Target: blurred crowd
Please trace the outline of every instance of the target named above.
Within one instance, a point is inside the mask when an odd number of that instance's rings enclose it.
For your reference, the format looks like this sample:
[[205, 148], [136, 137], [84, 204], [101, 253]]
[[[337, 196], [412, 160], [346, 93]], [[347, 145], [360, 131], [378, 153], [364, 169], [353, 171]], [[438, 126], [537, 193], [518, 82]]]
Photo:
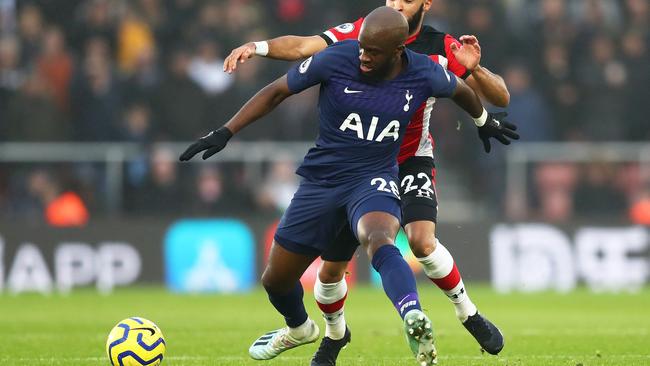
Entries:
[[[222, 213], [243, 207], [282, 211], [296, 186], [292, 163], [279, 159], [265, 167], [261, 182], [253, 182], [240, 164], [178, 166], [172, 153], [156, 144], [162, 141], [189, 141], [220, 125], [260, 88], [283, 73], [288, 63], [257, 58], [241, 66], [232, 76], [222, 72], [222, 61], [231, 49], [245, 42], [287, 34], [314, 35], [341, 23], [355, 20], [383, 2], [379, 0], [337, 1], [299, 0], [0, 0], [0, 142], [136, 142], [149, 152], [125, 166], [121, 212]], [[454, 35], [473, 34], [479, 38], [483, 52], [482, 64], [503, 76], [511, 92], [510, 117], [519, 124], [523, 141], [646, 141], [650, 136], [650, 49], [650, 0], [435, 0], [424, 22]], [[638, 166], [615, 166], [600, 162], [584, 166], [560, 164], [541, 164], [530, 171], [531, 198], [527, 210], [505, 204], [503, 181], [504, 149], [497, 149], [490, 157], [483, 154], [469, 122], [450, 103], [441, 103], [434, 111], [432, 131], [437, 140], [437, 157], [463, 177], [465, 182], [486, 181], [479, 186], [467, 182], [472, 197], [513, 218], [535, 218], [559, 221], [578, 215], [603, 213], [602, 207], [586, 207], [594, 201], [584, 197], [609, 197], [616, 215], [629, 213], [648, 193], [650, 178], [642, 175]], [[88, 163], [40, 166], [15, 164], [0, 164], [0, 217], [25, 217], [42, 210], [68, 192], [76, 195], [77, 217], [106, 212], [104, 168]], [[311, 90], [289, 100], [263, 122], [244, 131], [239, 138], [250, 141], [313, 141], [317, 130], [315, 106], [317, 90]], [[605, 180], [604, 193], [590, 188], [599, 178]], [[559, 179], [564, 176], [561, 195], [556, 193]], [[615, 176], [630, 177], [622, 182], [613, 183]]]

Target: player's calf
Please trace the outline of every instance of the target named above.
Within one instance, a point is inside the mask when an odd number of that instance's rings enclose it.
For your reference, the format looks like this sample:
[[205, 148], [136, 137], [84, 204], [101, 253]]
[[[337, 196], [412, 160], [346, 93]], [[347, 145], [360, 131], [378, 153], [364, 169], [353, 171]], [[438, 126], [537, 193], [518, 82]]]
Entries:
[[470, 299], [467, 293], [459, 271], [452, 256], [449, 252], [441, 243], [436, 240], [435, 250], [425, 257], [417, 258], [428, 278], [446, 294], [455, 307], [456, 315], [461, 322], [465, 322], [469, 316], [477, 313], [477, 308]]

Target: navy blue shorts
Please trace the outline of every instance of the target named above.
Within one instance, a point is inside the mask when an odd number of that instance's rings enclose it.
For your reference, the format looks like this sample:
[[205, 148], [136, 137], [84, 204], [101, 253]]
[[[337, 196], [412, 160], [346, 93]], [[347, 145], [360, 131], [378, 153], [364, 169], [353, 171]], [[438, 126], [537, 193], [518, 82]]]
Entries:
[[[402, 213], [402, 227], [414, 221], [428, 221], [437, 222], [438, 203], [435, 188], [435, 169], [434, 160], [430, 157], [411, 157], [399, 166], [400, 190]], [[352, 231], [347, 228], [343, 228], [333, 243], [321, 255], [323, 260], [334, 262], [346, 262], [352, 259], [359, 243]]]
[[397, 177], [389, 173], [384, 173], [357, 180], [353, 182], [331, 187], [306, 180], [302, 181], [287, 210], [284, 214], [279, 224], [274, 238], [277, 243], [286, 249], [296, 254], [319, 256], [334, 242], [338, 235], [346, 230], [357, 239], [357, 224], [361, 217], [367, 213], [375, 211], [386, 212], [401, 220], [399, 189], [396, 183]]

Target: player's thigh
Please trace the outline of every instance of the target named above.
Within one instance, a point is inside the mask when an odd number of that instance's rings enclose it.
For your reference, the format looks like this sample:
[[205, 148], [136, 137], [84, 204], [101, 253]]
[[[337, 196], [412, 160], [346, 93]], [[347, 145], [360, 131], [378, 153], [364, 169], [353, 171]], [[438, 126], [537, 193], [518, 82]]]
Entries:
[[[435, 224], [438, 220], [438, 198], [436, 194], [435, 179], [435, 166], [432, 158], [428, 157], [412, 157], [399, 166], [400, 194], [402, 201], [402, 226], [406, 227], [411, 226], [413, 237], [409, 238], [409, 242], [413, 239], [430, 240], [427, 235], [423, 235], [428, 231], [435, 236]], [[427, 221], [431, 224], [420, 223], [420, 221]], [[412, 223], [416, 225], [410, 225]]]
[[350, 225], [354, 232], [355, 236], [368, 253], [372, 255], [380, 245], [393, 244], [398, 231], [401, 217], [401, 211], [399, 195], [399, 190], [395, 181], [396, 176], [389, 173], [383, 173], [372, 177], [360, 180], [357, 186], [353, 192], [353, 196], [347, 208]]
[[301, 277], [310, 264], [314, 261], [317, 256], [296, 253], [291, 251], [280, 245], [274, 240], [270, 251], [267, 265], [262, 276], [262, 282], [265, 288], [277, 292], [282, 292], [289, 291]]
[[319, 256], [334, 239], [336, 234], [346, 222], [345, 210], [337, 204], [336, 192], [329, 188], [303, 181], [294, 196], [289, 206], [283, 215], [277, 228], [274, 238], [277, 244], [290, 252], [310, 256]]
[[357, 235], [360, 242], [366, 251], [370, 260], [378, 249], [385, 245], [394, 245], [394, 241], [400, 226], [398, 217], [385, 211], [379, 211], [375, 210], [366, 213], [361, 216], [357, 222]]

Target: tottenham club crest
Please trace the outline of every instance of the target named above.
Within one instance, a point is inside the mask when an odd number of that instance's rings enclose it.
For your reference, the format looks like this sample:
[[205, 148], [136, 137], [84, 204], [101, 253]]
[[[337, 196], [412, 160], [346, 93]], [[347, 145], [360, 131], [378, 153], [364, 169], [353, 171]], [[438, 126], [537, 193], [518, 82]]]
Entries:
[[352, 32], [355, 28], [354, 24], [350, 23], [346, 23], [338, 26], [335, 29], [339, 32], [343, 34], [348, 34]]
[[410, 108], [410, 103], [413, 98], [413, 95], [409, 93], [411, 92], [408, 89], [405, 96], [407, 102], [406, 103], [403, 108], [404, 112], [408, 112]]

